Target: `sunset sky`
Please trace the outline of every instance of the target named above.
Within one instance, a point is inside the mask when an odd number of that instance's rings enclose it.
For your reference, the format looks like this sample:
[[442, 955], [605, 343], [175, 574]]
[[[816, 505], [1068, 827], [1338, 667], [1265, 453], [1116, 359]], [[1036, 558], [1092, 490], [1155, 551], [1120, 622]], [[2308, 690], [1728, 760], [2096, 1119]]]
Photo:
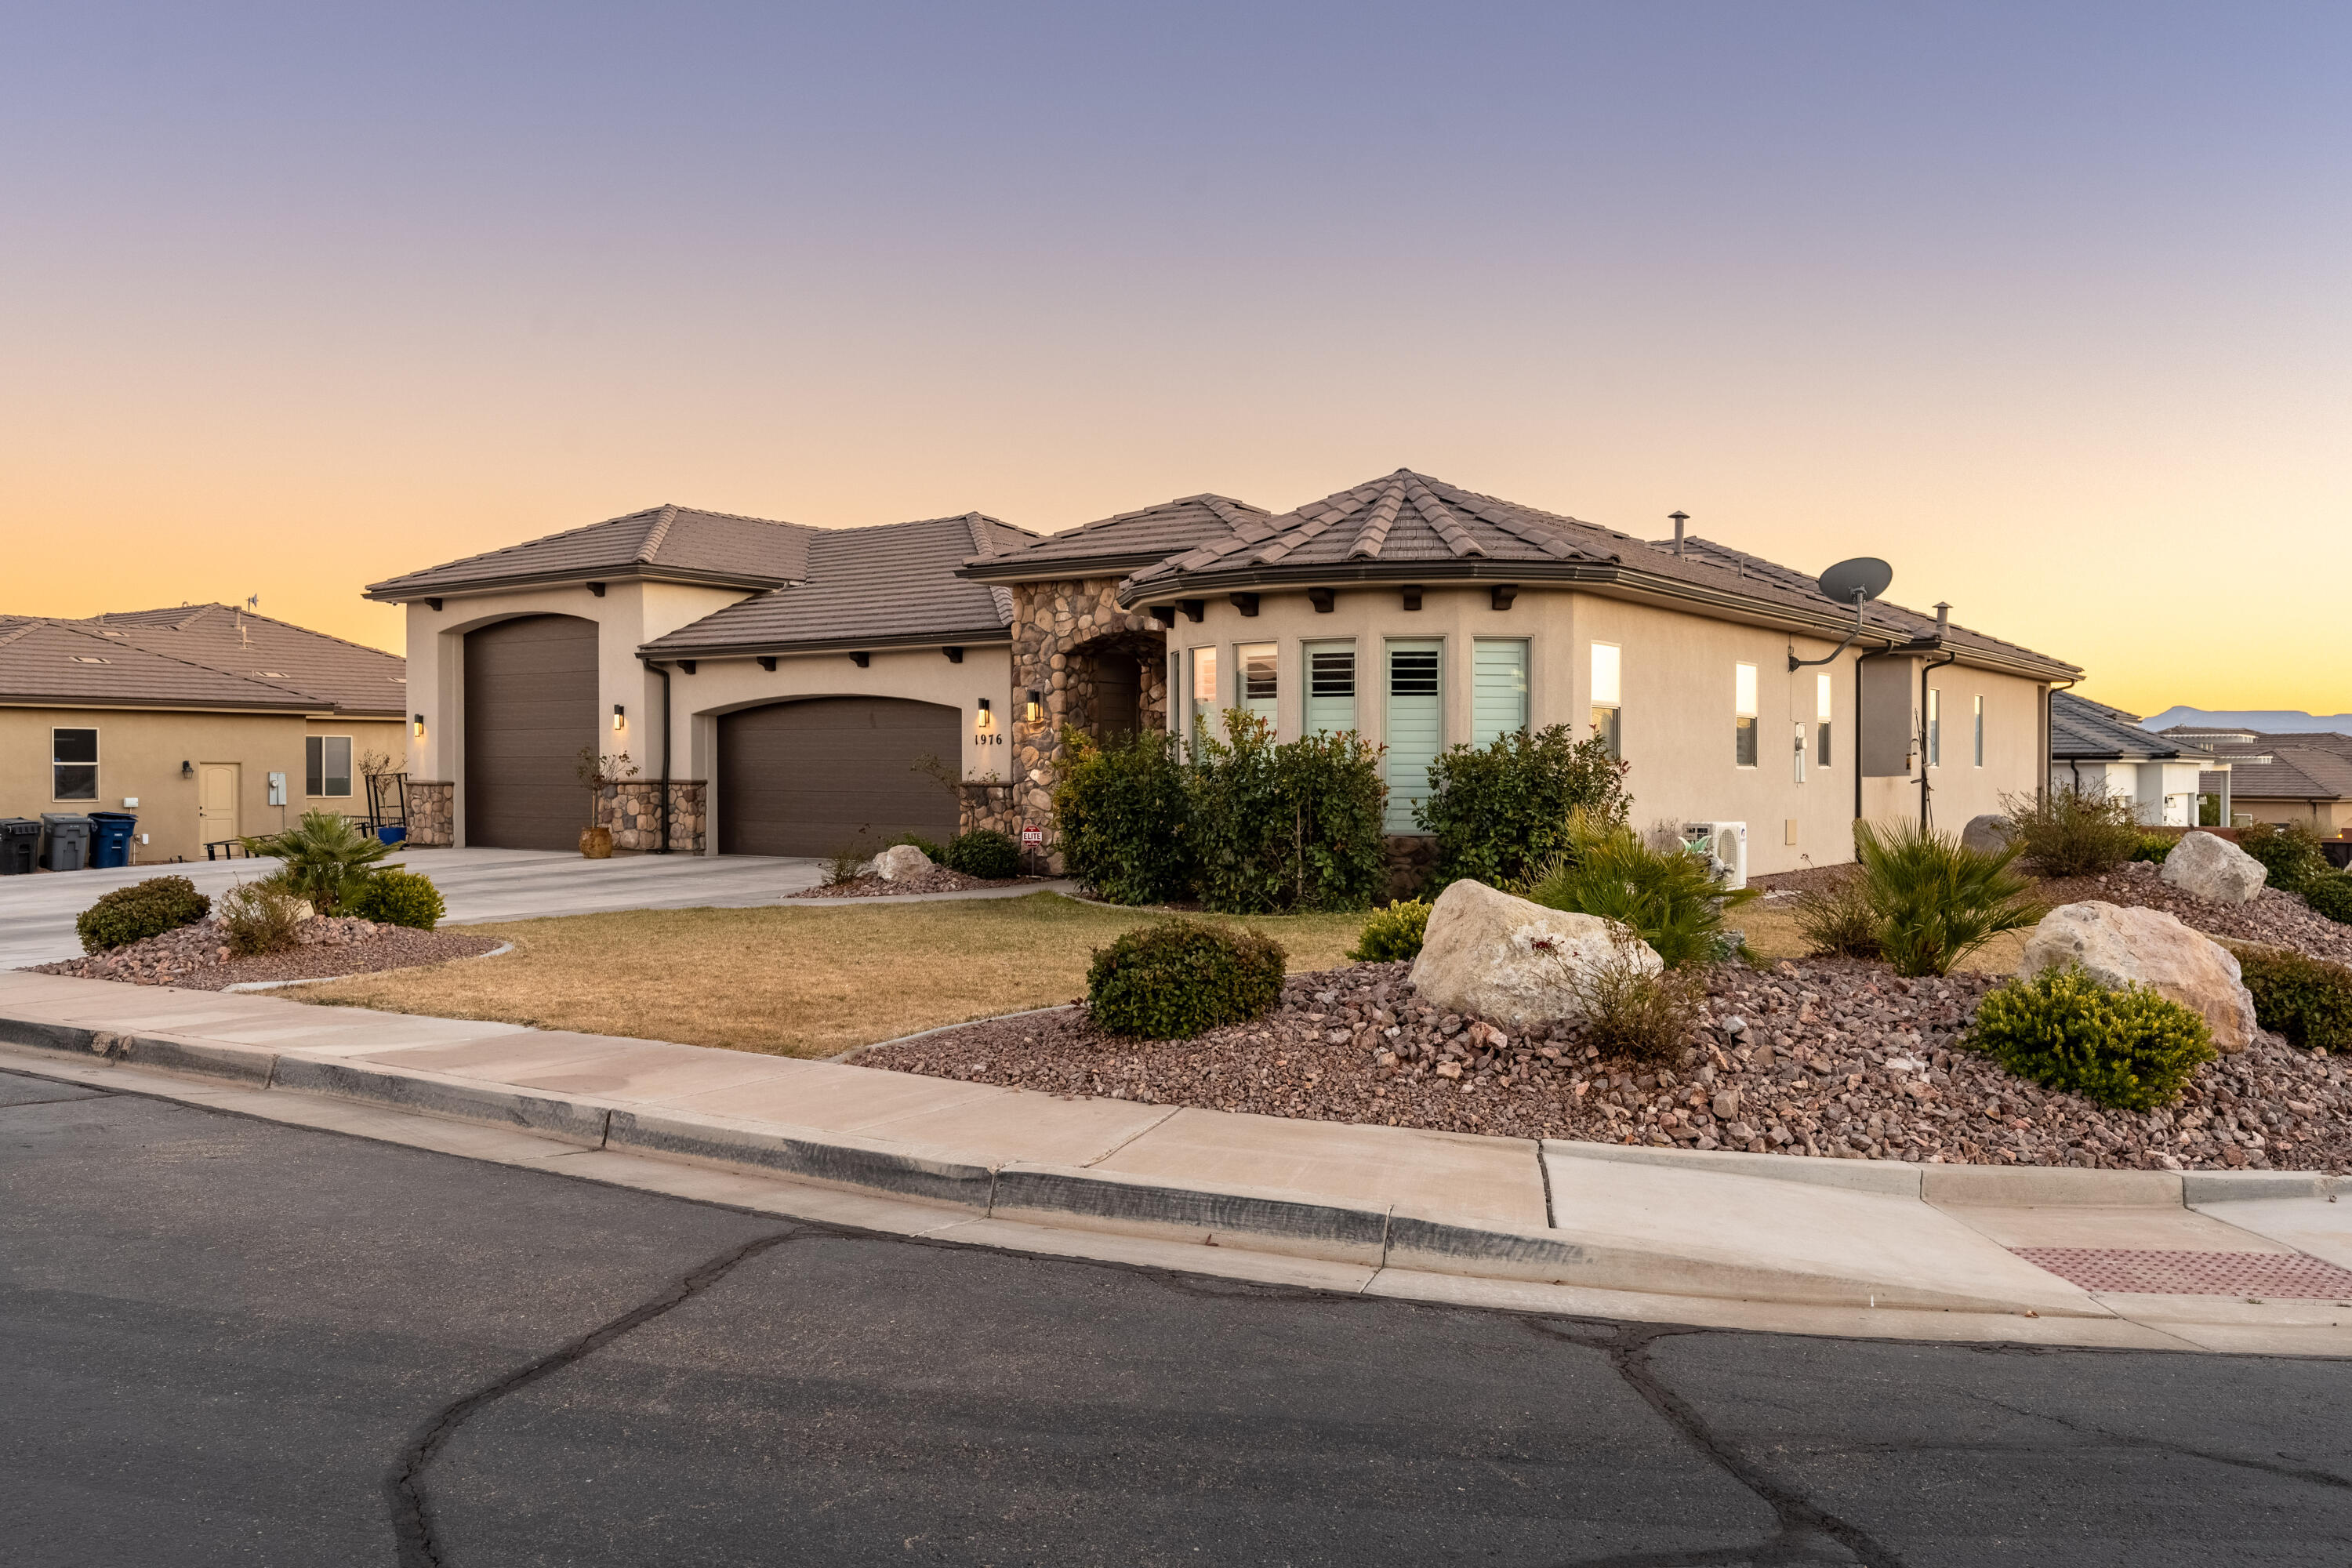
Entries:
[[2084, 693], [2124, 707], [2352, 709], [2346, 634], [2352, 506], [2352, 7], [2327, 5], [740, 5], [16, 7], [0, 68], [0, 500], [9, 562], [0, 610], [68, 615], [259, 594], [264, 612], [398, 649], [400, 615], [357, 597], [365, 581], [667, 500], [826, 526], [981, 510], [1043, 531], [1207, 489], [1280, 510], [1404, 465], [1473, 489], [1654, 536], [1679, 507], [1698, 531], [1810, 571], [1858, 552], [1895, 563], [1894, 597], [2088, 667]]

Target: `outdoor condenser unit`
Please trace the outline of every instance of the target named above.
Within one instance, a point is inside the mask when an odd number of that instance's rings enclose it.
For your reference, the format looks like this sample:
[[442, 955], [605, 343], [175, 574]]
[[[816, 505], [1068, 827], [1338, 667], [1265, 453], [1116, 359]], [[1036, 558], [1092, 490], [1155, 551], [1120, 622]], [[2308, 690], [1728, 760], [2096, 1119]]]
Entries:
[[1745, 887], [1748, 872], [1748, 830], [1745, 822], [1685, 822], [1682, 831], [1683, 839], [1695, 854], [1705, 854], [1722, 868], [1721, 874], [1726, 886], [1735, 890]]

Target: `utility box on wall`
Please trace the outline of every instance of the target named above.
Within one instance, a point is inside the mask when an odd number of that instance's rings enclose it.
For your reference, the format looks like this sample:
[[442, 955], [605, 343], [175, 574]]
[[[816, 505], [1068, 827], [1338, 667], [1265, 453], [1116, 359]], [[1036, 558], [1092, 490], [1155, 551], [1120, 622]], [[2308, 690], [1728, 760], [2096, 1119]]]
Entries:
[[274, 806], [283, 806], [288, 804], [287, 790], [287, 774], [278, 771], [268, 773], [268, 805]]
[[1909, 658], [1872, 658], [1858, 665], [1861, 686], [1861, 711], [1858, 756], [1863, 775], [1871, 777], [1908, 776], [1913, 773], [1917, 721], [1919, 659]]

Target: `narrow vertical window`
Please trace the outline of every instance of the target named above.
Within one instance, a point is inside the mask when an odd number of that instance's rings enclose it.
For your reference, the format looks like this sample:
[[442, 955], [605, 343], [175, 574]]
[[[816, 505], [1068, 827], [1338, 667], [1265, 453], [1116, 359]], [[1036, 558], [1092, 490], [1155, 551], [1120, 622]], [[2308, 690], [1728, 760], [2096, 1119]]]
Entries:
[[94, 728], [57, 728], [52, 731], [53, 799], [58, 801], [96, 800], [98, 796], [99, 731]]
[[1385, 741], [1387, 798], [1385, 830], [1395, 835], [1419, 832], [1413, 808], [1429, 794], [1428, 770], [1443, 749], [1444, 722], [1441, 670], [1442, 644], [1433, 640], [1399, 640], [1387, 643]]
[[1591, 645], [1591, 723], [1594, 733], [1601, 738], [1609, 755], [1615, 760], [1622, 760], [1622, 735], [1621, 647], [1615, 645], [1596, 642]]
[[1974, 698], [1973, 726], [1973, 764], [1978, 767], [1984, 766], [1985, 742], [1985, 700], [1980, 694]]
[[1940, 689], [1930, 689], [1927, 694], [1927, 766], [1940, 766]]
[[1238, 681], [1238, 706], [1264, 720], [1270, 728], [1276, 723], [1278, 689], [1277, 649], [1275, 644], [1243, 645], [1235, 649]]
[[1752, 767], [1759, 764], [1758, 717], [1758, 670], [1754, 664], [1739, 663], [1735, 665], [1735, 756], [1737, 767]]
[[1213, 732], [1218, 713], [1217, 649], [1212, 647], [1190, 649], [1188, 746], [1197, 748], [1203, 736]]
[[1824, 671], [1816, 677], [1816, 759], [1819, 765], [1826, 769], [1833, 763], [1832, 736], [1833, 696], [1832, 677]]
[[1307, 733], [1334, 733], [1357, 731], [1356, 649], [1352, 643], [1306, 644], [1307, 691], [1305, 727]]
[[1483, 746], [1506, 734], [1525, 729], [1528, 726], [1528, 643], [1524, 639], [1479, 638], [1474, 642], [1474, 674], [1472, 744]]

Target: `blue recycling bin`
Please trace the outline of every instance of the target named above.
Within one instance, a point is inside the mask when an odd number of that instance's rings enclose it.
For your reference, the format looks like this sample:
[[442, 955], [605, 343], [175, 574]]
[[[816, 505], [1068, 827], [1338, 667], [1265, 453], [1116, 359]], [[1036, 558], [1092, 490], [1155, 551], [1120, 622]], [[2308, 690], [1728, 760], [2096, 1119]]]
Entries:
[[118, 812], [92, 812], [88, 815], [92, 826], [89, 866], [93, 868], [117, 868], [128, 867], [131, 862], [131, 840], [136, 820], [136, 815]]

